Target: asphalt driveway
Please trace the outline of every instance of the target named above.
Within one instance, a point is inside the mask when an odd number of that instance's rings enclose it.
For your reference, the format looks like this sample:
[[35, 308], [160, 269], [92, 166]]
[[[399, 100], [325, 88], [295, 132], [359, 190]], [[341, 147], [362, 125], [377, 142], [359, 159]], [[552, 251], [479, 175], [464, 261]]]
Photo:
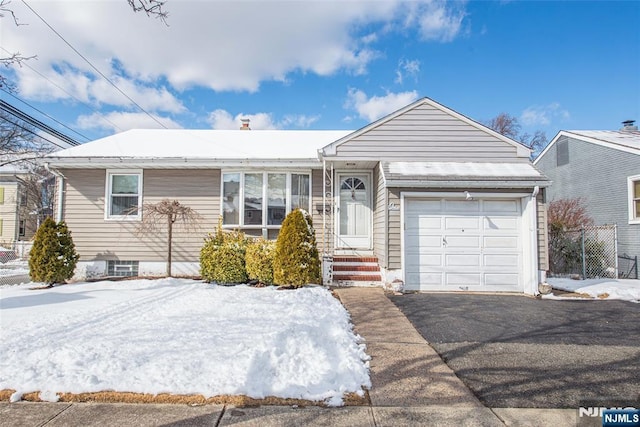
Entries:
[[520, 296], [469, 295], [416, 293], [389, 297], [462, 380], [487, 407], [503, 407], [577, 408], [582, 404], [600, 403], [602, 407], [616, 403], [640, 407], [640, 305], [628, 302], [583, 300], [573, 301], [541, 300]]

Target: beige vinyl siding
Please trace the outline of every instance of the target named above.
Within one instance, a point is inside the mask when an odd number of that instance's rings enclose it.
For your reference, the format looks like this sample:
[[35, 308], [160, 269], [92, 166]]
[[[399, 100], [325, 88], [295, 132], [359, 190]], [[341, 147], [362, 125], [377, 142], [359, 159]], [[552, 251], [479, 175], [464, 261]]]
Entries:
[[537, 197], [537, 227], [538, 249], [538, 270], [545, 271], [549, 270], [548, 243], [547, 211], [547, 205], [543, 203], [544, 197], [542, 192], [540, 192]]
[[[401, 209], [388, 211], [387, 220], [388, 235], [387, 238], [387, 249], [388, 255], [387, 264], [387, 268], [391, 270], [400, 269], [401, 267]], [[400, 207], [401, 202], [400, 191], [411, 191], [407, 189], [393, 188], [389, 188], [387, 192], [387, 204], [389, 205], [393, 204], [396, 206]]]
[[0, 184], [3, 189], [3, 201], [0, 205], [0, 246], [11, 249], [17, 235], [17, 224], [16, 219], [18, 206], [17, 205], [17, 199], [18, 185], [14, 182], [4, 182]]
[[483, 161], [490, 160], [495, 162], [504, 161], [529, 161], [524, 157], [517, 157], [516, 147], [459, 119], [429, 105], [424, 104], [348, 141], [337, 147], [337, 157], [343, 157], [365, 159], [405, 160], [422, 161]]
[[380, 164], [373, 169], [374, 190], [373, 199], [373, 247], [375, 256], [378, 258], [379, 265], [384, 268], [387, 265], [386, 260], [386, 224], [387, 218], [386, 189], [381, 171], [380, 170]]
[[[74, 242], [82, 260], [109, 260], [164, 261], [166, 254], [166, 233], [164, 229], [156, 233], [139, 236], [135, 234], [139, 222], [133, 221], [104, 220], [105, 187], [106, 173], [104, 169], [69, 169], [61, 171], [66, 178], [65, 183], [66, 190], [64, 218], [71, 230]], [[143, 170], [143, 204], [150, 204], [158, 202], [166, 198], [173, 199], [196, 210], [202, 218], [197, 231], [186, 231], [182, 225], [176, 224], [173, 240], [173, 260], [177, 262], [198, 262], [200, 248], [207, 233], [214, 230], [218, 219], [220, 207], [220, 170]]]
[[[323, 170], [313, 170], [311, 180], [312, 188], [311, 192], [312, 196], [312, 201], [311, 212], [313, 224], [315, 231], [318, 250], [321, 256], [323, 251], [324, 245], [323, 216], [322, 211], [318, 211], [317, 207], [321, 207], [323, 203]], [[332, 221], [331, 216], [327, 214], [326, 221]], [[332, 201], [327, 200], [327, 204]]]

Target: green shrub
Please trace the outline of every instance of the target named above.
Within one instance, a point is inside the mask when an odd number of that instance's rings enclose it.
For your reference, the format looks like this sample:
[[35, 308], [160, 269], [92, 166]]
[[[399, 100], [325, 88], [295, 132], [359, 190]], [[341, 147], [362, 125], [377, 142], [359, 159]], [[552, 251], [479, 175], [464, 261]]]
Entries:
[[249, 279], [258, 281], [265, 284], [273, 284], [274, 280], [273, 275], [273, 263], [275, 252], [275, 241], [271, 241], [261, 238], [259, 238], [249, 243], [246, 249], [246, 258], [245, 256], [247, 274]]
[[69, 230], [64, 222], [56, 223], [52, 218], [46, 218], [37, 231], [34, 238], [33, 246], [30, 252], [29, 263], [30, 274], [31, 280], [38, 282], [43, 282], [49, 285], [57, 283], [63, 283], [72, 277], [79, 257], [77, 253]]
[[311, 216], [305, 211], [297, 209], [287, 215], [284, 221], [276, 242], [274, 261], [274, 282], [283, 285], [292, 285], [298, 287], [310, 283], [321, 283], [320, 263]]
[[247, 280], [247, 273], [245, 265], [245, 253], [248, 242], [246, 236], [241, 231], [235, 231], [227, 233], [223, 232], [220, 223], [215, 234], [211, 234], [205, 239], [205, 243], [200, 253], [201, 275], [204, 280], [208, 282], [225, 283], [245, 283]]

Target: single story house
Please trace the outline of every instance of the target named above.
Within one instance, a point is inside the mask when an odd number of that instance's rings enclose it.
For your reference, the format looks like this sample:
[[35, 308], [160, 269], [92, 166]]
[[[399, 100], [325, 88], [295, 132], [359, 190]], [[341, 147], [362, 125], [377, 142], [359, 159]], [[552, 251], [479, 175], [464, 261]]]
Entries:
[[[539, 156], [534, 160], [534, 165], [552, 180], [553, 184], [546, 192], [547, 202], [563, 199], [582, 198], [588, 213], [597, 225], [617, 224], [617, 236], [618, 254], [631, 258], [640, 257], [640, 132], [632, 121], [625, 121], [621, 130], [575, 130], [559, 132]], [[624, 270], [624, 276], [632, 272]], [[632, 269], [634, 264], [626, 263]]]
[[136, 227], [144, 214], [143, 205], [170, 198], [196, 209], [203, 218], [201, 231], [174, 231], [173, 274], [197, 275], [199, 251], [206, 231], [213, 231], [220, 217], [225, 228], [240, 229], [251, 235], [276, 239], [283, 217], [294, 208], [304, 208], [312, 213], [319, 249], [323, 255], [325, 279], [334, 283], [366, 282], [379, 284], [402, 280], [406, 290], [476, 291], [505, 291], [535, 294], [547, 268], [545, 212], [541, 194], [550, 181], [532, 165], [528, 148], [426, 97], [356, 131], [268, 130], [226, 130], [131, 130], [48, 155], [44, 162], [58, 176], [57, 220], [66, 220], [81, 258], [76, 276], [80, 278], [119, 274], [156, 275], [164, 273], [165, 247], [163, 235], [136, 235]]

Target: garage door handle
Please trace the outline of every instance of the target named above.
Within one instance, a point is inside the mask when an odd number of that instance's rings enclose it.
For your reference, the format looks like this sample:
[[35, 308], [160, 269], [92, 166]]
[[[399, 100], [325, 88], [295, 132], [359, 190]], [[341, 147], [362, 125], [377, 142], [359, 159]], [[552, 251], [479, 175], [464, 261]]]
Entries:
[[446, 237], [445, 239], [443, 236], [442, 241], [443, 246], [447, 247], [445, 246], [447, 246], [447, 242]]

